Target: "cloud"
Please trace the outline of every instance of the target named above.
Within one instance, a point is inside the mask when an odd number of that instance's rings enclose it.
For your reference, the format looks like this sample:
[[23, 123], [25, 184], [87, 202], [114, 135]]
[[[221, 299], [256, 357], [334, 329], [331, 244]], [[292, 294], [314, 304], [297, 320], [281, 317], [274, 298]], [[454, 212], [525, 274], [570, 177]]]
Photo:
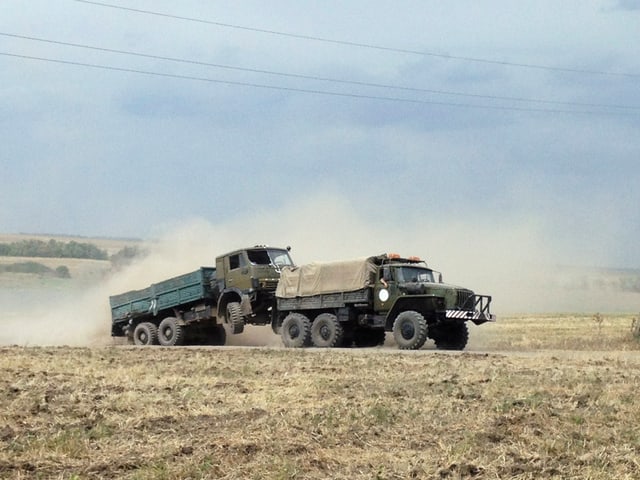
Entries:
[[630, 11], [635, 11], [640, 10], [640, 0], [617, 0], [615, 3], [615, 9]]
[[[190, 81], [0, 57], [3, 74], [0, 97], [7, 110], [0, 111], [3, 187], [0, 196], [0, 226], [9, 231], [60, 231], [72, 234], [151, 237], [168, 225], [178, 225], [187, 217], [199, 217], [221, 229], [239, 219], [253, 227], [264, 216], [271, 219], [270, 231], [280, 231], [282, 222], [272, 218], [273, 211], [286, 218], [293, 204], [316, 205], [313, 217], [336, 213], [331, 198], [339, 198], [351, 216], [333, 218], [345, 229], [357, 223], [367, 239], [418, 228], [430, 241], [457, 223], [492, 239], [494, 231], [511, 231], [511, 225], [535, 225], [536, 239], [554, 246], [564, 261], [633, 266], [640, 264], [635, 241], [640, 233], [638, 182], [638, 92], [633, 78], [518, 67], [515, 63], [634, 73], [638, 68], [635, 16], [603, 14], [600, 2], [540, 2], [518, 5], [500, 0], [477, 6], [411, 1], [391, 10], [385, 2], [333, 2], [330, 7], [288, 5], [268, 6], [256, 1], [221, 8], [211, 3], [189, 13], [189, 5], [157, 4], [155, 10], [234, 24], [425, 52], [426, 56], [321, 42], [149, 16], [84, 4], [63, 8], [53, 2], [34, 0], [29, 11], [6, 7], [0, 18], [4, 30], [45, 38], [251, 68], [410, 87], [576, 103], [614, 103], [628, 107], [591, 115], [491, 110], [328, 96]], [[228, 71], [0, 37], [3, 47], [16, 53], [170, 73], [303, 88], [465, 103], [582, 110], [575, 105], [499, 101], [491, 98], [456, 97]], [[497, 61], [502, 64], [430, 56], [430, 52]], [[637, 3], [619, 2], [618, 7], [633, 8]]]

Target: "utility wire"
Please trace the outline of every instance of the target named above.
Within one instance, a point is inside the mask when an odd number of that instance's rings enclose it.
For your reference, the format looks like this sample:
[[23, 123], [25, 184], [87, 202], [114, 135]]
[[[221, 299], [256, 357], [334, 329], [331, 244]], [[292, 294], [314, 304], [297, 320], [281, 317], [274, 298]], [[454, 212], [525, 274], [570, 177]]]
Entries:
[[1, 56], [60, 64], [77, 66], [89, 68], [169, 78], [248, 87], [290, 92], [333, 96], [337, 97], [376, 100], [413, 104], [432, 105], [451, 107], [508, 111], [572, 114], [601, 115], [605, 114], [614, 115], [635, 115], [635, 112], [606, 112], [598, 111], [549, 109], [522, 107], [487, 105], [470, 104], [392, 97], [359, 94], [289, 87], [234, 81], [150, 71], [96, 64], [24, 55], [6, 52], [0, 52]]
[[520, 97], [516, 97], [476, 94], [472, 93], [410, 87], [376, 83], [331, 78], [327, 77], [281, 72], [259, 69], [234, 66], [198, 61], [180, 58], [141, 53], [132, 51], [114, 49], [47, 39], [29, 36], [0, 32], [0, 36], [15, 38], [52, 44], [92, 50], [167, 61], [239, 71], [310, 80], [379, 88], [392, 89], [420, 93], [425, 93], [496, 100], [534, 103], [556, 105], [575, 106], [591, 108], [634, 109], [640, 109], [640, 106], [575, 102], [549, 100]]
[[452, 60], [457, 60], [496, 65], [570, 73], [636, 78], [640, 78], [640, 74], [594, 70], [566, 67], [556, 67], [547, 65], [511, 62], [474, 57], [460, 56], [391, 47], [380, 45], [332, 39], [323, 37], [291, 33], [273, 30], [251, 27], [171, 14], [148, 10], [139, 9], [90, 0], [72, 0], [81, 3], [138, 13], [222, 27], [299, 39], [363, 48], [399, 53], [434, 57]]

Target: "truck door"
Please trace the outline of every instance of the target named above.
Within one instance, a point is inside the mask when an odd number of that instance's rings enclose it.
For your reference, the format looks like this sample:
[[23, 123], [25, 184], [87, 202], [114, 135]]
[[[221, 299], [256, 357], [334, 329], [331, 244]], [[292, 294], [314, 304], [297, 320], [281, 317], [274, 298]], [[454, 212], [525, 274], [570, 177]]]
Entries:
[[226, 282], [226, 287], [229, 288], [234, 287], [242, 290], [246, 290], [250, 288], [250, 280], [248, 276], [249, 270], [246, 259], [243, 251], [229, 256], [225, 259], [227, 273], [225, 278]]
[[382, 266], [378, 269], [376, 282], [374, 288], [374, 310], [377, 312], [385, 312], [391, 309], [393, 302], [395, 299], [395, 280], [392, 274], [392, 269], [388, 266]]

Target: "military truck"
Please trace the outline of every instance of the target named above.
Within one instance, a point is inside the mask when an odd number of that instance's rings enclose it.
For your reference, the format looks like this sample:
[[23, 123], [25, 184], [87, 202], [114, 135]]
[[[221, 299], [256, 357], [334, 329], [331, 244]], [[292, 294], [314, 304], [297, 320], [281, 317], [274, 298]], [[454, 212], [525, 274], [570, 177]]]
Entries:
[[259, 245], [254, 247], [236, 250], [216, 258], [215, 267], [202, 267], [195, 271], [153, 284], [141, 290], [135, 290], [109, 297], [112, 319], [111, 335], [115, 337], [126, 337], [132, 343], [139, 345], [151, 345], [156, 344], [170, 346], [196, 342], [223, 345], [227, 339], [224, 324], [228, 324], [228, 329], [232, 334], [242, 333], [245, 324], [267, 325], [272, 323], [272, 308], [275, 302], [275, 293], [281, 269], [294, 266], [289, 254], [290, 248], [275, 248]]
[[276, 309], [272, 323], [273, 330], [281, 335], [284, 345], [290, 347], [304, 347], [375, 346], [385, 342], [385, 332], [392, 332], [399, 349], [420, 349], [430, 337], [438, 349], [463, 350], [468, 342], [467, 320], [479, 325], [496, 319], [490, 312], [491, 296], [477, 295], [471, 290], [442, 283], [442, 275], [429, 268], [425, 262], [416, 257], [401, 258], [398, 254], [386, 254], [346, 262], [314, 263], [297, 267], [287, 267], [282, 270], [276, 294]]

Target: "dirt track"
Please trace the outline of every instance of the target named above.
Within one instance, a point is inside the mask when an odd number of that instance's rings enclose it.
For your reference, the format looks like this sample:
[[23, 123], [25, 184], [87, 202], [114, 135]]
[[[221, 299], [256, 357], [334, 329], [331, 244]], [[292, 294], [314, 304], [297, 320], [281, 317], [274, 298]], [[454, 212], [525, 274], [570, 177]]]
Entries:
[[346, 479], [463, 478], [639, 478], [640, 468], [636, 460], [640, 447], [637, 422], [640, 406], [635, 400], [640, 381], [640, 362], [636, 353], [599, 352], [592, 357], [587, 351], [573, 357], [570, 352], [443, 353], [431, 350], [404, 352], [388, 348], [331, 350], [240, 347], [155, 347], [37, 348], [6, 347], [0, 349], [0, 388], [7, 393], [0, 401], [0, 477], [12, 479], [33, 478], [117, 478], [141, 479], [172, 478], [342, 478]]

